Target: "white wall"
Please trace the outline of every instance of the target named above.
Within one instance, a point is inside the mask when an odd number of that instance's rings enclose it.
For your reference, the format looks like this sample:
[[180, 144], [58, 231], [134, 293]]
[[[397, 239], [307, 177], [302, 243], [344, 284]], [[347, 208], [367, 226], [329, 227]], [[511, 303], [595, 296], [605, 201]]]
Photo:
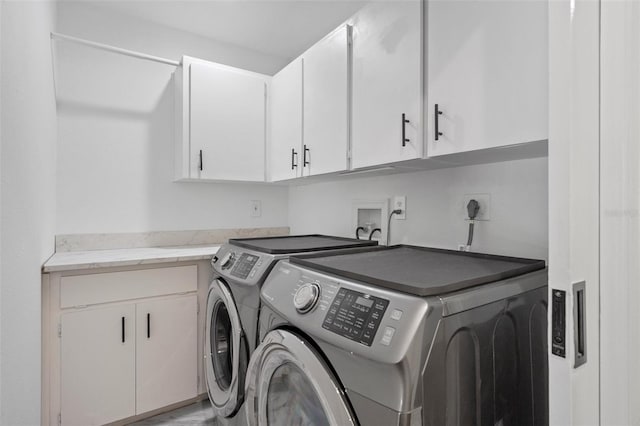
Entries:
[[1, 186], [0, 190], [2, 239], [1, 244], [2, 260], [0, 298], [1, 302], [0, 385], [3, 390], [0, 401], [0, 425], [35, 425], [40, 423], [41, 365], [40, 361], [41, 335], [41, 264], [53, 253], [55, 218], [55, 186], [56, 118], [49, 35], [54, 23], [54, 5], [50, 2], [12, 2], [3, 2], [1, 21], [1, 55], [0, 88], [2, 95], [1, 128]]
[[406, 220], [391, 220], [391, 243], [405, 243], [455, 249], [457, 245], [466, 243], [468, 225], [461, 213], [462, 196], [469, 193], [491, 193], [490, 222], [476, 222], [473, 251], [547, 259], [547, 159], [526, 160], [377, 177], [363, 178], [302, 186], [289, 188], [289, 223], [292, 233], [318, 232], [346, 236], [354, 236], [352, 206], [353, 200], [391, 199], [395, 195], [407, 195], [407, 211]]
[[640, 83], [638, 76], [640, 69], [640, 3], [634, 0], [612, 2], [606, 1], [601, 5], [600, 72], [600, 198], [600, 241], [601, 281], [599, 307], [601, 336], [600, 351], [601, 362], [600, 377], [600, 424], [605, 425], [640, 425], [640, 370], [637, 365], [640, 342], [640, 313], [638, 309], [640, 272], [640, 172], [638, 165], [640, 158]]
[[[174, 67], [127, 57], [57, 41], [55, 58], [58, 96], [59, 141], [58, 145], [57, 234], [127, 232], [224, 228], [283, 226], [287, 225], [287, 189], [282, 187], [242, 184], [173, 183], [173, 95], [171, 77]], [[281, 59], [239, 48], [97, 8], [90, 4], [77, 2], [61, 2], [58, 7], [58, 32], [177, 60], [184, 54], [269, 74], [283, 65]], [[250, 200], [262, 200], [262, 217], [250, 217]]]

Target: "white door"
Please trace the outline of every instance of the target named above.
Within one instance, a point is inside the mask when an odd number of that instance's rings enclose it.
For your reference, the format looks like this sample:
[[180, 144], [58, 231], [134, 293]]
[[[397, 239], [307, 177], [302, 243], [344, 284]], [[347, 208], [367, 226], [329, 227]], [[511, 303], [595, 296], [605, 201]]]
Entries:
[[360, 168], [422, 157], [423, 150], [421, 109], [422, 95], [422, 1], [400, 1], [396, 2], [374, 2], [361, 10], [353, 18], [353, 33], [352, 168]]
[[271, 133], [269, 154], [271, 182], [295, 178], [301, 176], [302, 160], [302, 87], [303, 70], [302, 59], [298, 58], [292, 62], [275, 75], [272, 80], [270, 101], [271, 111]]
[[[562, 340], [561, 335], [558, 344], [554, 332], [554, 324], [562, 324], [549, 315], [550, 352], [549, 357], [549, 417], [551, 425], [612, 425], [601, 421], [600, 402], [600, 378], [605, 377], [600, 370], [600, 352], [603, 347], [600, 343], [599, 327], [601, 322], [600, 295], [609, 291], [601, 280], [599, 227], [600, 189], [599, 167], [600, 157], [600, 62], [599, 51], [600, 5], [598, 1], [586, 0], [549, 1], [549, 59], [550, 63], [549, 106], [549, 303], [551, 313], [554, 306], [552, 297], [556, 290], [565, 291], [565, 303], [556, 303], [566, 309], [565, 326], [558, 328], [566, 333], [564, 341], [566, 351], [557, 355], [552, 352]], [[583, 282], [586, 293], [583, 298], [574, 296], [575, 285]], [[614, 342], [618, 351], [620, 342]]]
[[140, 303], [136, 305], [137, 329], [136, 373], [136, 389], [137, 415], [197, 396], [197, 365], [199, 357], [197, 355], [197, 295], [188, 296]]
[[266, 83], [263, 77], [212, 64], [192, 63], [190, 67], [190, 138], [191, 178], [245, 181], [265, 181], [266, 109]]
[[63, 425], [99, 425], [135, 415], [135, 305], [129, 304], [62, 314], [61, 321], [61, 418]]
[[[462, 0], [458, 1], [426, 1], [428, 11], [427, 78], [428, 100], [424, 108], [428, 118], [428, 156], [433, 156], [547, 139], [548, 83], [547, 3], [543, 1], [479, 0]], [[436, 114], [436, 104], [440, 113]]]
[[346, 170], [347, 166], [348, 134], [348, 117], [349, 37], [350, 27], [343, 26], [313, 46], [303, 54], [304, 66], [303, 79], [304, 95], [303, 108], [304, 138], [303, 157], [306, 157], [307, 163], [303, 165], [303, 175], [307, 176]]

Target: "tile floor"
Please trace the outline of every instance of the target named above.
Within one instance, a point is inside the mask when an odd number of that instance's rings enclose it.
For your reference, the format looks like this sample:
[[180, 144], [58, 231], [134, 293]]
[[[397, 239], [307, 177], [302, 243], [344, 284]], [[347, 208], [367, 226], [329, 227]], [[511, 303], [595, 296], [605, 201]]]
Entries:
[[218, 422], [214, 418], [212, 409], [208, 400], [204, 400], [193, 404], [134, 423], [131, 425], [140, 426], [183, 426], [181, 425], [196, 426], [204, 425], [213, 426], [217, 426]]

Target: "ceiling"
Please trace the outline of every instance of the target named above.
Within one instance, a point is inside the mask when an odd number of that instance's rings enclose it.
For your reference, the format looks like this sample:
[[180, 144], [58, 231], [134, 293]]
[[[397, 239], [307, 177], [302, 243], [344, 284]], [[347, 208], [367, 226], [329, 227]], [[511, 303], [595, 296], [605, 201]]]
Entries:
[[358, 0], [178, 0], [132, 0], [128, 1], [116, 0], [90, 1], [95, 5], [122, 14], [242, 47], [285, 59], [293, 59], [349, 17], [369, 1]]

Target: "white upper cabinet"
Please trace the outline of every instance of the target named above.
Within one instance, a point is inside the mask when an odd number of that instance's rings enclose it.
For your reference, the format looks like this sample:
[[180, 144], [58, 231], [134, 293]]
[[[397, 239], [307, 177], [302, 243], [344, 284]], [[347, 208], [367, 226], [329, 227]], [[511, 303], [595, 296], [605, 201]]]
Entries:
[[346, 170], [348, 166], [348, 148], [349, 128], [348, 124], [349, 112], [349, 41], [351, 28], [344, 25], [313, 46], [303, 54], [303, 139], [302, 170], [304, 176], [315, 175]]
[[302, 161], [302, 101], [302, 86], [303, 70], [302, 59], [298, 58], [285, 67], [272, 78], [270, 99], [271, 133], [269, 152], [271, 181], [277, 181], [295, 178], [301, 176]]
[[352, 149], [352, 168], [360, 168], [422, 157], [424, 144], [421, 134], [422, 121], [421, 117], [422, 91], [422, 27], [423, 5], [421, 1], [397, 1], [391, 2], [375, 2], [362, 9], [353, 18]]
[[[471, 0], [441, 1], [427, 1], [427, 77], [428, 99], [424, 106], [429, 125], [427, 136], [429, 157], [547, 139], [547, 77], [548, 73], [547, 18], [547, 3], [540, 1]], [[436, 114], [436, 103], [441, 114]]]
[[222, 65], [184, 57], [182, 69], [176, 72], [176, 113], [178, 117], [176, 151], [177, 179], [249, 181], [265, 182], [266, 116], [266, 95], [270, 77]]

